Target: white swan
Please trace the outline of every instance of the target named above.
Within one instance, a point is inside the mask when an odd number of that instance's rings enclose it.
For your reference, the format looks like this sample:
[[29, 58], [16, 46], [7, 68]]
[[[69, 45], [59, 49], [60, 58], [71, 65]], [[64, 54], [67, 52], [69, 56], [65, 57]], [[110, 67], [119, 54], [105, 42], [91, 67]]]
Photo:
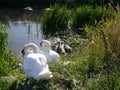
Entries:
[[60, 61], [60, 57], [58, 53], [53, 50], [51, 50], [51, 43], [47, 40], [43, 40], [40, 42], [40, 46], [42, 47], [39, 47], [43, 50], [40, 51], [40, 53], [45, 55], [47, 58], [47, 62], [49, 63], [55, 61], [57, 62]]
[[46, 57], [45, 55], [39, 53], [39, 51], [40, 53], [39, 48], [36, 44], [32, 43], [29, 43], [25, 45], [22, 51], [24, 58], [25, 56], [24, 61], [24, 70], [27, 76], [27, 78], [31, 78], [32, 77], [34, 79], [48, 79], [52, 77], [52, 74], [49, 70]]

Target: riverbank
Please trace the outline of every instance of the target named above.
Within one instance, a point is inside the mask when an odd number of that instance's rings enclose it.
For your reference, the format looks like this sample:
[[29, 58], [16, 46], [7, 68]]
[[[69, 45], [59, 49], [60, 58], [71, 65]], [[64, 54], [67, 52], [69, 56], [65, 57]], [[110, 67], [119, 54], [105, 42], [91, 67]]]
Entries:
[[[4, 51], [1, 52], [0, 59], [0, 64], [1, 62], [0, 71], [0, 89], [11, 90], [31, 90], [29, 89], [36, 90], [40, 90], [44, 89], [49, 90], [57, 90], [55, 89], [62, 90], [68, 90], [66, 89], [73, 90], [84, 90], [82, 89], [89, 90], [97, 90], [95, 89], [102, 90], [119, 90], [120, 88], [120, 76], [119, 78], [120, 72], [120, 52], [119, 54], [120, 48], [120, 29], [119, 31], [120, 25], [120, 18], [119, 14], [116, 13], [114, 18], [103, 20], [100, 22], [91, 27], [90, 25], [85, 25], [84, 29], [86, 33], [88, 40], [87, 44], [85, 44], [81, 41], [77, 40], [80, 38], [74, 40], [74, 38], [70, 38], [68, 34], [64, 34], [64, 37], [61, 38], [66, 38], [66, 40], [70, 40], [70, 45], [73, 45], [73, 52], [68, 54], [60, 54], [61, 59], [61, 63], [57, 64], [55, 63], [51, 65], [49, 65], [50, 69], [53, 73], [53, 78], [43, 81], [44, 80], [34, 81], [36, 80], [31, 81], [25, 85], [25, 81], [26, 77], [24, 72], [23, 69], [23, 62], [18, 61], [18, 59], [7, 47], [6, 49], [7, 41], [7, 36], [2, 38], [2, 34], [4, 37], [6, 34], [6, 26], [5, 26], [1, 24], [0, 27], [0, 43], [5, 43], [0, 49]], [[74, 32], [74, 36], [78, 36]], [[4, 50], [2, 49], [5, 48]]]

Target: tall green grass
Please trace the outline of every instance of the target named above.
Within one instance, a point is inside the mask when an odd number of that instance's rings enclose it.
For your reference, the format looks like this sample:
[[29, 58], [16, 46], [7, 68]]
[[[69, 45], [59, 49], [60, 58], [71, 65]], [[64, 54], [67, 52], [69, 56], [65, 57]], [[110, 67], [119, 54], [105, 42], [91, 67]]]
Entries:
[[94, 8], [91, 6], [83, 6], [81, 7], [75, 8], [77, 9], [73, 11], [72, 23], [73, 21], [72, 27], [74, 30], [78, 30], [79, 28], [83, 28], [86, 24], [89, 25], [93, 25], [98, 23], [99, 21], [104, 20], [108, 18], [112, 18], [116, 16], [114, 14], [116, 13], [112, 10], [111, 10], [104, 8], [98, 7]]
[[42, 19], [43, 32], [46, 34], [54, 34], [55, 32], [55, 34], [60, 32], [61, 31], [62, 32], [66, 30], [67, 28], [68, 22], [70, 15], [70, 11], [66, 8], [68, 7], [64, 6], [60, 7], [59, 5], [55, 4], [55, 5], [50, 7], [50, 10], [46, 11], [43, 16]]
[[[86, 30], [92, 32], [87, 34], [90, 35], [90, 45], [89, 43], [87, 47], [87, 51], [85, 51], [85, 55], [86, 54], [88, 53], [89, 67], [88, 72], [89, 70], [89, 75], [91, 75], [91, 73], [94, 73], [94, 77], [88, 79], [87, 86], [88, 89], [92, 90], [101, 89], [99, 90], [103, 89], [107, 90], [111, 89], [118, 90], [120, 89], [120, 81], [119, 74], [120, 69], [119, 67], [120, 63], [120, 59], [119, 55], [120, 55], [119, 51], [120, 45], [119, 46], [120, 40], [120, 34], [119, 36], [120, 30], [118, 29], [120, 25], [119, 20], [119, 14], [115, 19], [109, 20], [108, 20], [105, 22], [98, 24], [97, 27], [94, 28], [94, 30], [91, 30], [91, 29], [87, 27], [85, 28], [90, 30]], [[95, 74], [96, 70], [98, 72]]]
[[8, 35], [6, 30], [7, 26], [3, 24], [0, 24], [0, 89], [3, 90], [3, 89], [6, 90], [10, 90], [10, 88], [14, 89], [16, 87], [16, 83], [20, 80], [20, 68], [22, 67], [19, 67], [19, 63], [20, 63], [17, 58], [18, 57], [14, 55], [13, 52], [11, 52], [8, 48], [8, 42], [7, 44], [8, 40]]
[[99, 22], [99, 21], [104, 20], [108, 18], [112, 18], [115, 17], [115, 11], [104, 8], [98, 7], [94, 8], [91, 6], [82, 6], [77, 8], [69, 9], [65, 6], [60, 7], [59, 5], [55, 4], [55, 5], [50, 7], [51, 10], [45, 12], [42, 18], [43, 33], [44, 32], [46, 34], [53, 34], [51, 35], [58, 33], [59, 31], [59, 35], [61, 34], [60, 31], [62, 32], [65, 31], [63, 32], [68, 31], [70, 31], [70, 29], [68, 29], [68, 23], [69, 25], [72, 29], [72, 31], [76, 32], [79, 31], [79, 28], [83, 28], [86, 24], [89, 25], [94, 25]]
[[0, 56], [2, 54], [7, 47], [7, 41], [8, 35], [6, 31], [6, 25], [0, 23]]
[[15, 63], [12, 61], [16, 60], [14, 56], [13, 57], [11, 52], [9, 52], [8, 47], [8, 35], [6, 30], [7, 26], [3, 24], [0, 24], [0, 52], [1, 50], [0, 55], [0, 64], [1, 62], [0, 69], [0, 73], [1, 71], [0, 75], [9, 75], [9, 73], [13, 73], [10, 71], [14, 71], [11, 69], [15, 68], [13, 66]]

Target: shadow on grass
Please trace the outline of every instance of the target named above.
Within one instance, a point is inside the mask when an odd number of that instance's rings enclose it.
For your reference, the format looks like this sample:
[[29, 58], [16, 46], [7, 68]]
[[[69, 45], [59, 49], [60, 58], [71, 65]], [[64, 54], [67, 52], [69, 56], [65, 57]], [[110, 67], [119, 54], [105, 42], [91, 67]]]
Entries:
[[17, 86], [16, 90], [50, 90], [49, 87], [49, 83], [48, 85], [49, 81], [47, 80], [38, 80], [40, 81], [36, 80], [29, 80], [26, 84], [26, 80], [22, 81], [19, 85], [18, 83], [18, 88]]

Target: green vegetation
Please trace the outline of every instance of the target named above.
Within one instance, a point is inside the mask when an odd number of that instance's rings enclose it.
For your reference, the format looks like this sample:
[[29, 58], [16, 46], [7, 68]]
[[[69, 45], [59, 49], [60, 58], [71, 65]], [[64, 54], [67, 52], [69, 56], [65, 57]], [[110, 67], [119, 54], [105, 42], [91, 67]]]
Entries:
[[0, 55], [3, 53], [7, 46], [7, 39], [6, 26], [0, 23], [0, 52], [1, 50]]
[[51, 6], [51, 10], [47, 10], [44, 14], [42, 18], [42, 20], [43, 32], [46, 34], [52, 34], [50, 33], [54, 34], [59, 33], [61, 31], [62, 32], [66, 30], [67, 28], [68, 22], [70, 15], [71, 11], [70, 13], [70, 10], [67, 9], [66, 6], [60, 7], [60, 6], [56, 4], [55, 6]]
[[[13, 86], [16, 85], [14, 84], [20, 80], [20, 69], [18, 60], [17, 62], [17, 57], [9, 50], [8, 49], [7, 44], [8, 46], [7, 41], [8, 35], [6, 31], [7, 26], [2, 24], [0, 24], [0, 52], [1, 50], [0, 55], [0, 65], [1, 63], [0, 68], [0, 90], [4, 90], [2, 89], [7, 90], [11, 88], [12, 87], [13, 88], [15, 88], [11, 86]], [[16, 79], [18, 79], [19, 77], [19, 80]]]
[[[97, 8], [93, 10], [92, 7], [85, 6], [85, 8], [81, 7], [74, 9], [76, 10], [68, 9], [64, 6], [62, 7], [55, 5], [55, 7], [51, 6], [51, 10], [50, 11], [46, 11], [44, 16], [43, 17], [43, 27], [46, 31], [44, 32], [52, 31], [53, 27], [54, 28], [59, 32], [61, 31], [65, 33], [68, 31], [71, 31], [73, 27], [76, 28], [80, 28], [82, 24], [79, 24], [79, 22], [83, 22], [82, 28], [83, 28], [89, 41], [87, 42], [89, 43], [82, 45], [82, 43], [83, 42], [77, 42], [76, 40], [72, 40], [70, 43], [76, 47], [77, 47], [72, 53], [64, 55], [61, 55], [61, 63], [58, 64], [54, 63], [51, 65], [49, 65], [50, 69], [53, 73], [54, 77], [48, 80], [43, 81], [41, 80], [37, 81], [33, 80], [29, 82], [29, 83], [25, 85], [25, 78], [26, 78], [21, 65], [19, 65], [24, 63], [19, 62], [16, 56], [8, 49], [7, 48], [7, 38], [8, 36], [6, 32], [6, 26], [2, 24], [0, 24], [0, 48], [1, 52], [0, 59], [0, 89], [3, 90], [45, 90], [68, 90], [119, 90], [120, 88], [120, 76], [119, 78], [120, 72], [120, 39], [120, 15], [112, 11], [109, 11], [105, 9], [99, 8]], [[68, 21], [71, 20], [73, 25], [72, 28], [70, 29], [68, 29]], [[67, 61], [71, 62], [67, 66], [63, 63]], [[80, 18], [84, 16], [84, 20]], [[58, 32], [56, 31], [55, 35]], [[82, 46], [82, 50], [81, 48], [81, 44]], [[72, 12], [75, 11], [75, 13]], [[63, 28], [65, 29], [60, 29]]]
[[103, 19], [109, 18], [112, 17], [110, 18], [114, 17], [114, 14], [115, 12], [111, 10], [104, 8], [99, 7], [93, 8], [91, 7], [93, 6], [85, 6], [81, 7], [78, 7], [73, 13], [73, 17], [70, 18], [73, 18], [73, 26], [71, 27], [75, 28], [79, 28], [84, 27], [85, 24], [90, 25], [92, 25], [96, 23], [94, 22], [98, 22], [102, 20]]
[[86, 24], [89, 25], [93, 25], [98, 23], [96, 22], [100, 22], [99, 21], [108, 19], [113, 18], [115, 17], [115, 13], [117, 13], [113, 10], [111, 8], [110, 10], [105, 8], [100, 7], [94, 8], [91, 6], [84, 6], [76, 8], [70, 9], [65, 6], [61, 6], [57, 4], [54, 4], [56, 5], [50, 7], [50, 10], [47, 10], [44, 14], [42, 18], [42, 22], [43, 30], [45, 35], [48, 34], [52, 35], [54, 34], [59, 35], [57, 34], [61, 35], [61, 33], [65, 33], [65, 31], [71, 32], [69, 31], [71, 30], [67, 28], [71, 27], [73, 32], [78, 32], [79, 30], [79, 28], [83, 28]]

